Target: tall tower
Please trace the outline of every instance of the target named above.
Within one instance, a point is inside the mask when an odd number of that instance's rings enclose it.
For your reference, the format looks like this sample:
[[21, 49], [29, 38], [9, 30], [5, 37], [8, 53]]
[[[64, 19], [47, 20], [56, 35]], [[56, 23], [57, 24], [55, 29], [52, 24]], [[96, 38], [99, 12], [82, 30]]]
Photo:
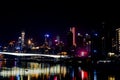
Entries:
[[48, 47], [49, 43], [50, 38], [49, 40], [50, 35], [48, 34], [46, 34], [44, 35], [45, 39], [45, 46], [46, 44]]
[[119, 52], [120, 52], [120, 28], [116, 29], [116, 51]]
[[23, 30], [21, 33], [21, 43], [22, 49], [25, 45], [25, 32]]
[[[85, 47], [88, 53], [92, 52], [91, 51], [91, 36], [90, 35], [86, 33], [85, 36]], [[96, 36], [97, 36], [97, 34], [93, 34]]]
[[60, 43], [60, 36], [58, 34], [56, 37], [57, 42]]
[[[103, 22], [102, 24], [101, 33], [102, 47], [102, 51], [103, 55], [107, 56], [108, 53], [112, 51], [112, 38], [113, 34], [114, 34], [112, 30], [112, 26], [110, 24]], [[109, 27], [109, 28], [108, 29], [108, 27]]]
[[22, 47], [21, 40], [22, 42], [22, 38], [20, 36], [18, 39], [17, 50], [20, 51], [21, 51]]
[[82, 36], [79, 32], [78, 34], [77, 36], [77, 40], [76, 44], [77, 42], [77, 47], [83, 48], [83, 34]]
[[69, 48], [73, 46], [73, 33], [71, 31], [71, 27], [70, 30], [67, 34], [67, 47], [69, 47]]
[[71, 27], [73, 28], [70, 28], [71, 33], [72, 31], [73, 37], [73, 46], [76, 46], [76, 38], [75, 33], [76, 35], [75, 27]]

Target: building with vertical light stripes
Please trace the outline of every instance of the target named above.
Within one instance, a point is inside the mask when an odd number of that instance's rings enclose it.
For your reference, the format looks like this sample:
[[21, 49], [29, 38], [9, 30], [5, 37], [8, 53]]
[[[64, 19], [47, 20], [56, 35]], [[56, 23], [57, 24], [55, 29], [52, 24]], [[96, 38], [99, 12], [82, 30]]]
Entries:
[[116, 51], [119, 52], [120, 52], [120, 28], [117, 28], [116, 31]]

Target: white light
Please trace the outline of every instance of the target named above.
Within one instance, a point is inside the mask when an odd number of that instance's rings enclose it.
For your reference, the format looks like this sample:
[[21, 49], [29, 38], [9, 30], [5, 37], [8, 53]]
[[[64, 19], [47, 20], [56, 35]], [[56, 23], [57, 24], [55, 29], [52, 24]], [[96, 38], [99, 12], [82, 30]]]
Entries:
[[88, 33], [84, 34], [87, 36], [88, 36]]
[[78, 37], [79, 36], [82, 34], [78, 33]]
[[58, 40], [55, 40], [55, 42], [58, 42]]
[[5, 52], [0, 52], [0, 54], [4, 54], [17, 56], [42, 56], [47, 57], [60, 58], [65, 58], [69, 56], [66, 55], [50, 55], [42, 54], [38, 54], [26, 53], [17, 53]]
[[51, 36], [49, 34], [45, 34], [45, 37], [49, 38], [47, 37]]

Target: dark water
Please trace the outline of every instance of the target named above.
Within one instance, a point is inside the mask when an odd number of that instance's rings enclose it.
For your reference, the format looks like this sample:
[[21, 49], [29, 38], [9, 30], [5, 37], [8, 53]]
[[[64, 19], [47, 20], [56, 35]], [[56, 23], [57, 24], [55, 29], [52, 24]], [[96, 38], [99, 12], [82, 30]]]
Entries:
[[[93, 69], [89, 68], [89, 65], [88, 68], [82, 67], [81, 66], [81, 65], [73, 63], [71, 64], [63, 64], [65, 63], [58, 64], [58, 63], [38, 62], [21, 61], [17, 60], [18, 61], [12, 60], [1, 60], [0, 63], [0, 80], [120, 80], [120, 73], [118, 69], [118, 71], [102, 69]], [[72, 65], [73, 64], [75, 65]]]

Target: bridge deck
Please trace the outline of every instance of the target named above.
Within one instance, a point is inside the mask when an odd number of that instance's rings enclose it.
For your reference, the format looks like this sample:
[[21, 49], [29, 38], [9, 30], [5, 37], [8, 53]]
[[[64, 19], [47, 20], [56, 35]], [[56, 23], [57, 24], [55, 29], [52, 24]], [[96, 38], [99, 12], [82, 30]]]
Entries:
[[68, 58], [68, 56], [66, 55], [56, 55], [46, 54], [42, 54], [30, 53], [21, 53], [9, 52], [0, 52], [0, 54], [10, 55], [17, 56], [39, 56], [46, 57], [59, 58]]

